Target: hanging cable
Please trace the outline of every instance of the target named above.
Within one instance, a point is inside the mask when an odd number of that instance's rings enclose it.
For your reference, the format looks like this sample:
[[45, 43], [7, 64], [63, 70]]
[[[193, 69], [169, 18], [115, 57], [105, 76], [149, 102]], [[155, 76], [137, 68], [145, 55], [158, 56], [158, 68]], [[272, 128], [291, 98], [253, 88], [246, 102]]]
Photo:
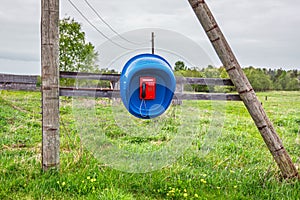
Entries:
[[68, 0], [68, 1], [73, 7], [87, 22], [99, 33], [105, 38], [117, 46], [126, 50], [134, 50], [123, 46], [118, 43], [117, 43], [107, 36], [102, 32], [87, 18], [79, 9], [71, 0]]
[[149, 43], [147, 42], [141, 43], [137, 43], [127, 39], [127, 38], [124, 37], [120, 34], [107, 22], [103, 19], [99, 13], [88, 1], [89, 0], [84, 0], [85, 2], [89, 7], [89, 8], [93, 10], [93, 11], [102, 22], [113, 32], [122, 39], [128, 42], [129, 43], [136, 45], [141, 45]]
[[147, 107], [146, 102], [144, 99], [142, 99], [139, 110], [140, 112], [140, 116], [143, 117], [147, 117], [147, 114], [144, 115], [142, 111], [143, 111], [142, 107], [143, 105], [146, 111]]

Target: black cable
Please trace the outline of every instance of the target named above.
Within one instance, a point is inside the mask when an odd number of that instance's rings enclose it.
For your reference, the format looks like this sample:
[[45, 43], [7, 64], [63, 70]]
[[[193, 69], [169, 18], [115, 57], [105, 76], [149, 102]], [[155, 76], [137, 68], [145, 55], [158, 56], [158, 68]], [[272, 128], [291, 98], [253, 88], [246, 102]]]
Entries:
[[89, 8], [93, 10], [93, 11], [97, 16], [104, 24], [108, 26], [108, 28], [122, 39], [128, 42], [129, 43], [136, 45], [139, 45], [146, 44], [146, 42], [142, 43], [138, 43], [131, 41], [124, 37], [115, 30], [109, 23], [104, 20], [96, 9], [94, 9], [94, 7], [86, 0], [84, 0], [85, 2], [89, 7]]
[[111, 39], [102, 32], [87, 18], [79, 9], [71, 0], [68, 0], [69, 2], [85, 20], [99, 33], [105, 38], [117, 46], [126, 50], [133, 50], [129, 48], [127, 48], [117, 43]]

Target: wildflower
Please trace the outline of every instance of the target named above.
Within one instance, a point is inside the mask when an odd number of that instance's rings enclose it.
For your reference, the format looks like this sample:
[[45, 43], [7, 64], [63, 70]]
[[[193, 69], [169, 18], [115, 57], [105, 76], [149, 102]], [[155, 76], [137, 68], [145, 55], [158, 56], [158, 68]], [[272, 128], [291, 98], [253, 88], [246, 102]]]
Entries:
[[222, 188], [218, 187], [216, 188], [219, 190]]
[[90, 180], [90, 176], [87, 176], [87, 179]]
[[86, 182], [84, 181], [83, 179], [82, 183]]
[[237, 188], [236, 184], [234, 187], [235, 188]]
[[175, 193], [175, 188], [168, 188], [170, 189], [168, 193]]
[[207, 183], [207, 181], [203, 179], [200, 180], [200, 181], [205, 184]]
[[57, 180], [57, 184], [60, 184], [59, 180], [58, 182]]
[[62, 182], [62, 186], [63, 186], [67, 183], [64, 182]]
[[197, 198], [199, 197], [198, 194], [193, 195]]
[[96, 178], [94, 178], [90, 179], [91, 182], [95, 182], [96, 180]]
[[187, 191], [185, 188], [184, 190], [185, 194]]
[[187, 193], [184, 193], [183, 196], [184, 197], [186, 198], [188, 195]]

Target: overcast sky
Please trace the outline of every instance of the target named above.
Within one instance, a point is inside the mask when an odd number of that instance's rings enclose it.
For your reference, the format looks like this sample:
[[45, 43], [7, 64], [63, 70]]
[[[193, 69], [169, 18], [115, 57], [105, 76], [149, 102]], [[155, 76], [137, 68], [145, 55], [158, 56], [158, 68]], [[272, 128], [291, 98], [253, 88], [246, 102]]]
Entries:
[[[300, 69], [300, 17], [298, 13], [300, 9], [300, 0], [206, 0], [242, 66], [250, 66], [272, 68]], [[146, 44], [134, 47], [115, 36], [113, 40], [128, 48], [142, 48], [150, 46], [150, 32], [155, 30], [157, 47], [165, 51], [159, 51], [173, 66], [175, 57], [187, 61], [189, 65], [204, 67], [209, 64], [217, 66], [221, 65], [207, 38], [189, 5], [187, 0], [88, 0], [104, 19], [120, 33], [132, 40]], [[40, 74], [40, 0], [1, 0], [0, 15], [0, 22], [1, 26], [0, 33], [0, 73], [33, 74]], [[108, 61], [118, 60], [121, 55], [128, 52], [108, 42], [84, 20], [70, 4], [67, 0], [61, 0], [61, 18], [68, 16], [73, 17], [82, 24], [88, 40], [96, 46], [100, 54], [99, 58], [100, 66], [108, 65]], [[113, 33], [98, 19], [82, 0], [72, 0], [78, 7], [91, 21], [96, 26], [108, 36], [113, 38]], [[123, 59], [116, 68], [121, 68]], [[171, 54], [165, 52], [173, 52], [173, 58]], [[138, 52], [149, 51], [144, 49]], [[124, 60], [128, 59], [124, 55]]]

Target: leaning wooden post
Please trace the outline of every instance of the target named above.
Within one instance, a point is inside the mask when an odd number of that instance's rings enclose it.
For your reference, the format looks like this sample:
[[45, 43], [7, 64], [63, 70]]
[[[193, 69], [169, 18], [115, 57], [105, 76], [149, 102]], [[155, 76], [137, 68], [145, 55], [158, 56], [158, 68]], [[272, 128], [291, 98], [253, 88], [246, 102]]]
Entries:
[[204, 0], [188, 0], [193, 9], [219, 57], [225, 67], [240, 96], [252, 117], [266, 144], [274, 158], [280, 169], [284, 178], [290, 178], [299, 177], [298, 172], [283, 145], [272, 124], [268, 118], [252, 87], [239, 64], [234, 54], [221, 31], [209, 8]]
[[59, 0], [42, 0], [41, 3], [42, 10], [41, 23], [41, 57], [42, 85], [41, 89], [42, 93], [42, 167], [44, 171], [46, 171], [51, 168], [58, 168], [59, 164], [59, 150], [60, 146], [59, 137], [59, 72], [58, 68], [59, 64]]

